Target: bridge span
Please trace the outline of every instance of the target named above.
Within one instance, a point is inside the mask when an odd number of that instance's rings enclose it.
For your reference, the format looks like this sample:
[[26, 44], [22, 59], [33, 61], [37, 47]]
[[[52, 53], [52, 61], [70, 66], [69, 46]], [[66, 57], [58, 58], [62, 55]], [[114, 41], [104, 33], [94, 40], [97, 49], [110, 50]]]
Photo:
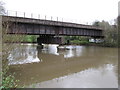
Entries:
[[39, 39], [38, 37], [38, 41], [39, 45], [41, 43], [56, 43], [60, 44], [61, 42], [61, 38], [59, 37], [55, 37], [58, 36], [87, 36], [95, 38], [101, 38], [105, 37], [103, 35], [103, 31], [105, 31], [101, 28], [95, 27], [90, 25], [86, 25], [74, 23], [66, 22], [57, 21], [47, 20], [40, 19], [26, 18], [22, 17], [6, 16], [2, 16], [2, 19], [3, 27], [5, 27], [7, 22], [8, 26], [9, 24], [7, 32], [9, 34], [17, 34], [34, 35], [40, 35]]

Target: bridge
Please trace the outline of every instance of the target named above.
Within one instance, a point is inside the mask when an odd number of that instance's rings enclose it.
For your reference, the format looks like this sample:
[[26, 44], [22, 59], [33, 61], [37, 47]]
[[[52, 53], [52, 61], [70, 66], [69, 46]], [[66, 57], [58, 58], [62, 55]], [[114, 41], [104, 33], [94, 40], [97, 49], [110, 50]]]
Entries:
[[17, 34], [34, 35], [39, 35], [39, 39], [38, 37], [37, 41], [39, 44], [44, 43], [54, 43], [61, 44], [63, 41], [61, 37], [62, 36], [88, 36], [94, 38], [101, 38], [105, 37], [103, 35], [103, 31], [105, 31], [101, 28], [95, 27], [90, 25], [86, 25], [74, 23], [58, 21], [49, 20], [37, 19], [21, 17], [9, 16], [2, 16], [3, 29], [5, 26], [6, 28], [6, 22], [9, 26], [8, 27], [7, 34]]

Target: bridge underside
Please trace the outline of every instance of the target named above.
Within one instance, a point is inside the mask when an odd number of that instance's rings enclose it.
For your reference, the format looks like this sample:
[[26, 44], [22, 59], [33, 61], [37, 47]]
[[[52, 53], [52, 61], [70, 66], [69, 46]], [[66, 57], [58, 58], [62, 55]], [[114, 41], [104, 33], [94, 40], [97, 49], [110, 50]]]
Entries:
[[23, 23], [25, 24], [21, 23], [11, 23], [9, 26], [9, 28], [7, 32], [9, 34], [20, 34], [35, 35], [49, 35], [54, 36], [52, 35], [56, 36], [60, 35], [61, 36], [87, 36], [96, 37], [100, 38], [103, 37], [102, 32], [101, 30], [90, 29], [80, 28], [66, 27], [62, 26], [64, 27], [55, 26], [43, 25], [35, 24], [31, 24]]
[[[47, 44], [63, 44], [65, 43], [62, 37], [58, 37], [60, 36], [87, 36], [95, 38], [103, 38], [102, 33], [102, 31], [100, 30], [89, 29], [81, 28], [65, 27], [64, 26], [62, 27], [56, 26], [42, 25], [36, 24], [18, 23], [11, 23], [8, 29], [7, 33], [10, 34], [18, 34], [33, 35], [39, 35], [39, 38], [37, 38], [37, 41], [40, 46], [42, 43]], [[55, 37], [56, 35], [57, 37]]]
[[62, 37], [56, 37], [48, 35], [40, 35], [37, 39], [37, 43], [40, 45], [42, 45], [42, 43], [47, 44], [66, 44], [64, 42], [64, 38]]

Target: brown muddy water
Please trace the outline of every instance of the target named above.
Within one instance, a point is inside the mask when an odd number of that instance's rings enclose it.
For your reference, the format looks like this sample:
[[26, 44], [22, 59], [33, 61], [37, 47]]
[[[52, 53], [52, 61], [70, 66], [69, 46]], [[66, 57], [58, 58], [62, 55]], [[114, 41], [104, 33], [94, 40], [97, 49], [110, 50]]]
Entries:
[[21, 81], [17, 83], [20, 87], [35, 88], [117, 88], [118, 86], [118, 59], [118, 52], [117, 48], [111, 48], [92, 46], [66, 46], [66, 47], [71, 49], [67, 50], [57, 50], [57, 45], [44, 45], [44, 48], [41, 50], [38, 45], [28, 44], [21, 44], [13, 49], [8, 57], [8, 64], [10, 68], [9, 72], [13, 73], [14, 71], [15, 73], [15, 78]]

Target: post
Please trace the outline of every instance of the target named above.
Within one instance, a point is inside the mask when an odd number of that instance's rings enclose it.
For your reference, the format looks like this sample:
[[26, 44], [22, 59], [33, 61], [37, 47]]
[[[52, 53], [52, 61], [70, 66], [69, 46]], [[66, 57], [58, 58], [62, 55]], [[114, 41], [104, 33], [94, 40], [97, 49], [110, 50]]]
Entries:
[[8, 14], [8, 9], [7, 12], [7, 17], [9, 13]]
[[[118, 24], [118, 53], [120, 51], [119, 47], [120, 49], [120, 0], [118, 3], [118, 20], [117, 18]], [[118, 89], [120, 89], [120, 70], [118, 70]], [[120, 63], [119, 57], [118, 59], [118, 65], [119, 63]], [[120, 68], [120, 65], [117, 66], [119, 67], [117, 68]]]
[[24, 19], [25, 17], [25, 11], [24, 13]]
[[52, 15], [51, 17], [51, 22], [52, 20]]
[[62, 21], [63, 23], [63, 19], [62, 17]]
[[[117, 18], [118, 26], [118, 47], [120, 47], [120, 0], [118, 3], [118, 20]], [[120, 78], [120, 77], [119, 76], [119, 78]], [[119, 83], [120, 85], [120, 82]]]
[[16, 12], [16, 18], [17, 16], [17, 10]]
[[45, 21], [46, 19], [46, 14], [45, 16]]
[[[0, 54], [1, 52], [0, 57], [0, 72], [2, 72], [2, 15], [0, 15]], [[2, 75], [0, 73], [0, 86], [3, 84], [1, 83], [2, 81]]]
[[57, 16], [57, 20], [58, 22], [58, 18]]
[[38, 19], [40, 19], [40, 13], [38, 16]]
[[33, 18], [33, 14], [31, 12], [31, 18]]

